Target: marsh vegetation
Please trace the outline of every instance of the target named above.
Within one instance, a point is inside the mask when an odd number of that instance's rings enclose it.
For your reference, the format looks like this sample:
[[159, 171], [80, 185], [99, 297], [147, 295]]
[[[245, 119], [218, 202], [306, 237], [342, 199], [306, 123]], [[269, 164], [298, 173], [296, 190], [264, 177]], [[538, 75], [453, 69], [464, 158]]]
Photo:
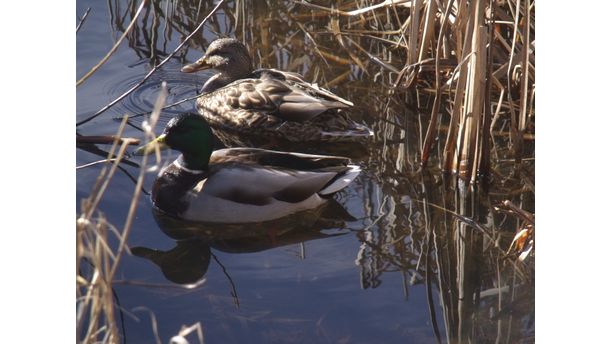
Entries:
[[[535, 3], [531, 1], [469, 1], [465, 0], [417, 1], [335, 1], [333, 6], [321, 1], [218, 1], [178, 0], [156, 1], [113, 0], [106, 3], [77, 1], [77, 164], [77, 337], [80, 342], [166, 342], [177, 334], [198, 342], [336, 342], [367, 343], [383, 337], [386, 342], [507, 343], [534, 342], [535, 180]], [[296, 72], [356, 104], [350, 115], [376, 132], [372, 143], [364, 147], [332, 150], [334, 154], [347, 155], [365, 171], [337, 200], [349, 213], [332, 208], [270, 224], [254, 224], [248, 227], [200, 228], [203, 235], [191, 241], [184, 236], [186, 226], [152, 212], [148, 196], [155, 167], [172, 160], [167, 155], [138, 159], [127, 157], [134, 144], [150, 141], [170, 118], [181, 112], [194, 111], [193, 100], [208, 75], [180, 75], [180, 67], [197, 59], [212, 40], [224, 36], [235, 37], [246, 44], [257, 66]], [[319, 153], [320, 147], [296, 144], [290, 150]], [[107, 61], [92, 70], [109, 52]]]

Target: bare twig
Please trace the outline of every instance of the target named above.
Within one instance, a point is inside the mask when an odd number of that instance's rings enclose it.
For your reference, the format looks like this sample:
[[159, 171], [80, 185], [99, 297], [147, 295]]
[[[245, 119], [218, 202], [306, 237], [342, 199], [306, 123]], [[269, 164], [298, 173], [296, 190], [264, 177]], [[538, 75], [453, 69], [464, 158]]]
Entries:
[[450, 0], [447, 5], [447, 7], [443, 17], [441, 26], [437, 42], [435, 58], [435, 76], [436, 92], [431, 114], [431, 120], [427, 130], [425, 141], [423, 145], [423, 150], [421, 156], [421, 163], [424, 167], [429, 159], [429, 153], [433, 142], [435, 130], [437, 129], [439, 111], [442, 95], [442, 85], [440, 79], [440, 61], [443, 38], [445, 34], [449, 16], [454, 0]]
[[78, 87], [80, 85], [98, 70], [110, 57], [117, 49], [129, 32], [130, 32], [137, 20], [141, 11], [142, 11], [148, 0], [142, 0], [142, 1], [134, 17], [124, 32], [110, 50], [95, 66], [82, 77], [77, 81], [76, 86]]
[[154, 313], [149, 309], [145, 307], [137, 307], [132, 310], [133, 313], [138, 312], [145, 312], [149, 314], [151, 321], [152, 330], [155, 337], [156, 343], [157, 344], [162, 344], [159, 334], [156, 317]]
[[[170, 105], [166, 105], [161, 109], [163, 110], [179, 105], [188, 101], [197, 99], [198, 98], [203, 94], [199, 93], [195, 96], [183, 99], [174, 103], [168, 104]], [[129, 120], [130, 119], [141, 117], [147, 114], [148, 113], [137, 113], [139, 114], [134, 114], [129, 116]], [[119, 117], [112, 118], [116, 120], [118, 120], [122, 119]]]
[[386, 0], [378, 4], [358, 9], [351, 11], [344, 11], [336, 9], [313, 4], [304, 1], [300, 1], [292, 0], [295, 4], [305, 5], [304, 6], [323, 10], [327, 11], [333, 14], [338, 14], [344, 16], [354, 16], [368, 12], [383, 7], [388, 7], [397, 5], [402, 4], [405, 6], [411, 6], [406, 3], [412, 3], [414, 0]]
[[[131, 225], [135, 215], [135, 212], [139, 197], [140, 190], [144, 181], [145, 168], [141, 168], [129, 209], [127, 217], [124, 226], [118, 250], [120, 252], [127, 248], [126, 243], [131, 229]], [[167, 96], [167, 87], [165, 83], [162, 83], [162, 87], [151, 116], [151, 124], [144, 122], [143, 126], [145, 130], [145, 134], [154, 139], [153, 129], [159, 116], [159, 114]], [[109, 279], [112, 279], [119, 265], [121, 259], [121, 255], [118, 255], [117, 259], [115, 260], [108, 276]], [[147, 165], [147, 161], [148, 155], [144, 154], [142, 158], [141, 166], [144, 167]], [[159, 152], [156, 152], [158, 157], [159, 161]]]
[[219, 2], [211, 11], [189, 35], [179, 45], [175, 50], [162, 61], [157, 65], [138, 83], [117, 98], [95, 113], [89, 117], [77, 123], [77, 127], [90, 121], [97, 117], [104, 112], [127, 96], [143, 84], [154, 73], [161, 67], [171, 59], [179, 50], [183, 48], [188, 41], [202, 28], [207, 21], [217, 10], [225, 0], [220, 0]]
[[85, 164], [77, 166], [76, 169], [77, 170], [92, 166], [103, 163], [112, 162], [113, 162], [118, 159], [114, 158], [110, 158], [112, 159], [103, 159], [92, 162]]
[[121, 143], [127, 142], [128, 145], [136, 145], [140, 144], [140, 140], [135, 138], [118, 138], [112, 135], [104, 136], [84, 136], [76, 135], [76, 141], [78, 145], [78, 143], [101, 144], [113, 144], [117, 139]]
[[515, 214], [532, 225], [535, 224], [535, 216], [532, 214], [520, 208], [510, 201], [509, 200], [505, 200], [499, 207], [500, 210], [505, 210]]
[[86, 19], [91, 9], [89, 6], [83, 15], [80, 19], [80, 20], [76, 28], [76, 32], [77, 34], [82, 25]]
[[211, 252], [211, 254], [214, 259], [217, 263], [221, 267], [223, 272], [228, 279], [230, 283], [232, 290], [231, 294], [233, 298], [235, 304], [238, 309], [240, 305], [240, 304], [238, 296], [235, 285], [231, 277], [228, 273], [225, 267], [218, 259], [215, 254]]

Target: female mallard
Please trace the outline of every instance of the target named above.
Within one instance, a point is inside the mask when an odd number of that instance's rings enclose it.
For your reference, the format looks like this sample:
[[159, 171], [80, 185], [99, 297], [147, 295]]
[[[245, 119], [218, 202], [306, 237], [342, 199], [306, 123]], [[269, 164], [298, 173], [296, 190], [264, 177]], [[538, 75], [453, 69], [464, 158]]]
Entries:
[[251, 59], [246, 47], [236, 39], [224, 38], [213, 41], [203, 57], [194, 63], [184, 66], [181, 71], [189, 73], [207, 69], [213, 69], [218, 72], [206, 82], [202, 89], [204, 95], [198, 98], [196, 102], [198, 110], [212, 126], [247, 134], [254, 134], [282, 138], [292, 141], [326, 141], [347, 142], [362, 141], [373, 136], [373, 132], [368, 128], [351, 120], [341, 109], [349, 108], [354, 104], [316, 85], [305, 81], [302, 76], [296, 73], [284, 72], [273, 69], [263, 69], [253, 70]]
[[326, 203], [326, 197], [342, 189], [352, 182], [360, 172], [359, 166], [349, 165], [349, 159], [342, 157], [289, 153], [251, 148], [233, 148], [212, 151], [213, 138], [211, 130], [204, 118], [197, 114], [182, 114], [171, 120], [162, 134], [156, 140], [140, 149], [139, 152], [150, 152], [155, 143], [177, 150], [182, 153], [173, 163], [160, 172], [152, 188], [152, 201], [158, 209], [170, 215], [184, 220], [223, 223], [237, 223], [256, 222], [276, 219], [301, 211], [315, 208]]

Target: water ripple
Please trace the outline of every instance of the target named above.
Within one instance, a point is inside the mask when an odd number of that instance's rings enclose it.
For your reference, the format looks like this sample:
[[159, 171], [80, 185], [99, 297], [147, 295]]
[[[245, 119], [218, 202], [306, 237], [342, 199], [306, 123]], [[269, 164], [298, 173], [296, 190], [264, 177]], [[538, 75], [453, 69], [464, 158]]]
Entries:
[[[175, 70], [160, 70], [155, 73], [139, 87], [124, 99], [113, 109], [116, 114], [120, 116], [126, 114], [133, 115], [146, 113], [150, 113], [158, 96], [161, 86], [161, 82], [166, 81], [169, 93], [165, 104], [171, 104], [195, 95], [208, 76], [181, 73], [178, 66]], [[144, 76], [142, 75], [131, 75], [117, 81], [105, 88], [104, 92], [116, 97], [140, 82]], [[171, 117], [179, 113], [196, 111], [195, 105], [195, 101], [191, 100], [163, 110], [164, 117]]]

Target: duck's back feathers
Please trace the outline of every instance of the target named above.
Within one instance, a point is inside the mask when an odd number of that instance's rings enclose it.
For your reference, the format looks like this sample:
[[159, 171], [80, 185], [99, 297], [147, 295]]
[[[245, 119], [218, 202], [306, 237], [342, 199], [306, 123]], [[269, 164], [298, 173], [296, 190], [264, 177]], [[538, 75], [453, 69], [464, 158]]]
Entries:
[[304, 210], [315, 208], [325, 203], [325, 199], [321, 197], [335, 193], [348, 185], [359, 173], [359, 169], [349, 163], [348, 159], [341, 157], [288, 153], [251, 148], [233, 148], [218, 150], [213, 153], [207, 174], [207, 178], [201, 181], [181, 199], [190, 206], [179, 217], [189, 220], [219, 222], [257, 222], [282, 217]]
[[277, 201], [296, 203], [300, 202], [317, 193], [325, 187], [339, 173], [320, 171], [303, 171], [284, 169], [274, 169], [270, 167], [238, 163], [225, 163], [211, 167], [210, 176], [196, 190], [201, 193], [239, 203], [259, 205], [265, 205]]
[[355, 104], [345, 99], [340, 97], [325, 89], [321, 88], [315, 83], [311, 83], [305, 80], [301, 74], [292, 72], [286, 72], [274, 69], [258, 69], [253, 72], [253, 78], [262, 78], [265, 74], [272, 78], [285, 81], [297, 87], [301, 88], [312, 96], [319, 97], [326, 100], [333, 101], [343, 104], [342, 108], [351, 107]]
[[[350, 105], [326, 96], [322, 97], [316, 92], [308, 92], [311, 88], [306, 87], [304, 83], [301, 87], [284, 79], [276, 78], [277, 73], [262, 72], [252, 78], [238, 80], [210, 94], [200, 104], [213, 111], [218, 108], [217, 113], [227, 111], [242, 111], [263, 113], [278, 117], [286, 121], [299, 122], [304, 122], [312, 119], [320, 114], [332, 109], [346, 108]], [[215, 106], [207, 106], [211, 103], [207, 99], [221, 98], [229, 107], [217, 102]]]
[[210, 160], [210, 164], [217, 164], [229, 162], [236, 162], [280, 168], [302, 170], [334, 171], [339, 172], [346, 170], [350, 160], [345, 157], [284, 152], [254, 148], [230, 148], [228, 149], [221, 149], [212, 153]]
[[180, 217], [189, 220], [211, 222], [238, 223], [264, 221], [285, 216], [305, 210], [319, 207], [326, 202], [316, 193], [321, 189], [337, 174], [333, 172], [310, 172], [274, 170], [268, 167], [243, 164], [233, 162], [220, 164], [211, 167], [210, 176], [201, 182], [183, 198], [190, 206]]
[[346, 187], [360, 174], [361, 170], [359, 166], [355, 165], [348, 165], [348, 170], [342, 173], [337, 175], [332, 181], [328, 183], [326, 187], [317, 192], [320, 195], [330, 195], [337, 192]]
[[313, 141], [330, 142], [361, 142], [373, 136], [373, 132], [366, 127], [351, 120], [343, 110], [354, 104], [316, 85], [304, 81], [301, 75], [269, 69], [262, 69], [254, 72], [247, 78], [237, 80], [202, 96], [197, 101], [198, 110], [212, 126], [220, 129], [234, 131], [247, 135], [262, 135], [281, 138], [297, 142]]
[[202, 90], [203, 94], [196, 102], [199, 113], [216, 129], [238, 132], [243, 135], [262, 136], [285, 139], [294, 142], [364, 142], [373, 136], [373, 132], [363, 125], [351, 120], [343, 110], [352, 106], [351, 102], [305, 80], [301, 74], [270, 69], [253, 70], [253, 64], [247, 48], [236, 39], [218, 39], [211, 44], [204, 55], [197, 61], [183, 67], [181, 71], [189, 73], [207, 69], [214, 69], [217, 73], [205, 83]]
[[[211, 167], [207, 181], [216, 186], [208, 191], [218, 197], [240, 202], [249, 201], [258, 204], [265, 204], [275, 200], [293, 203], [300, 202], [317, 193], [330, 194], [338, 191], [347, 185], [358, 175], [360, 170], [355, 165], [349, 165], [349, 159], [342, 157], [280, 152], [253, 148], [232, 148], [215, 151], [211, 157]], [[235, 180], [235, 186], [231, 188], [221, 183], [222, 180]], [[346, 182], [335, 183], [337, 180], [345, 180]], [[205, 183], [202, 188], [207, 188]]]

